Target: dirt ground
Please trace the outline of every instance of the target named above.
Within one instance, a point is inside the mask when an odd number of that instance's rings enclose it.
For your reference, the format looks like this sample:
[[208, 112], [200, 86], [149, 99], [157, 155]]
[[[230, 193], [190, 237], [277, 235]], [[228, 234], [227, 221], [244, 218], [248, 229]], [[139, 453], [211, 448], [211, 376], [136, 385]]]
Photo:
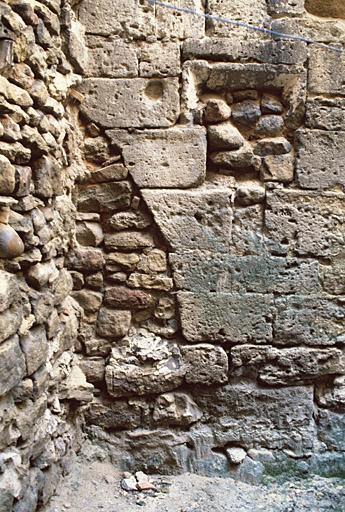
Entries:
[[108, 462], [87, 462], [79, 459], [73, 464], [71, 474], [61, 483], [57, 494], [42, 512], [184, 512], [302, 512], [345, 511], [345, 481], [334, 479], [326, 479], [318, 477], [301, 481], [293, 480], [280, 485], [272, 482], [264, 486], [254, 486], [228, 479], [218, 478], [209, 478], [188, 474], [176, 477], [151, 477], [157, 490], [141, 492], [137, 491], [126, 492], [121, 487], [121, 475]]

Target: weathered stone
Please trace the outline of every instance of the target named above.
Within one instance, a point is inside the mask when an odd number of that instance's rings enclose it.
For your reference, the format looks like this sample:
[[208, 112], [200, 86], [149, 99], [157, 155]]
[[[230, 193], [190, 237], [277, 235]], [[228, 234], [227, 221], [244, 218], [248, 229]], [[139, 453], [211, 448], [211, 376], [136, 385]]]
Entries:
[[78, 189], [77, 206], [79, 211], [86, 212], [112, 212], [129, 206], [131, 198], [131, 187], [127, 181], [118, 181], [120, 182], [115, 182], [87, 185], [80, 185]]
[[154, 244], [152, 236], [150, 233], [144, 233], [133, 231], [128, 230], [117, 233], [105, 235], [105, 244], [106, 248], [111, 250], [118, 249], [127, 249], [132, 250], [149, 247], [152, 247]]
[[11, 143], [0, 141], [0, 154], [5, 157], [13, 164], [24, 164], [28, 163], [31, 157], [31, 153], [30, 149], [26, 148], [19, 142]]
[[279, 254], [286, 254], [290, 247], [292, 253], [300, 256], [317, 255], [322, 257], [335, 256], [342, 252], [344, 231], [344, 198], [343, 194], [329, 193], [318, 194], [314, 192], [308, 192], [289, 190], [277, 190], [267, 195], [267, 205], [265, 226], [267, 230], [267, 235], [271, 250]]
[[231, 351], [231, 364], [230, 368], [232, 373], [238, 375], [243, 375], [256, 373], [260, 382], [270, 385], [288, 385], [315, 381], [325, 375], [330, 375], [344, 372], [345, 364], [345, 360], [342, 351], [336, 348], [320, 349], [315, 348], [299, 347], [280, 349], [270, 346], [260, 347], [253, 345], [242, 345], [244, 346], [234, 347]]
[[28, 335], [22, 336], [20, 342], [25, 358], [27, 370], [27, 374], [31, 375], [42, 365], [46, 363], [48, 354], [48, 345], [45, 328], [42, 326], [31, 329]]
[[22, 310], [16, 306], [13, 306], [0, 313], [0, 343], [16, 333], [20, 326], [22, 322]]
[[277, 137], [275, 138], [267, 138], [259, 140], [256, 145], [254, 149], [254, 154], [261, 156], [282, 155], [292, 152], [292, 145], [288, 140], [283, 137]]
[[90, 222], [77, 223], [77, 230], [76, 237], [77, 235], [77, 240], [80, 244], [84, 246], [88, 246], [97, 247], [103, 242], [104, 236], [101, 224]]
[[[297, 455], [307, 454], [313, 448], [314, 430], [315, 426], [313, 416], [314, 410], [312, 386], [305, 386], [301, 387], [293, 386], [281, 389], [277, 388], [262, 388], [253, 383], [244, 384], [231, 384], [215, 390], [199, 390], [193, 399], [202, 410], [207, 410], [209, 414], [209, 423], [213, 431], [214, 445], [223, 447], [227, 444], [250, 447], [259, 446], [271, 449], [289, 449]], [[264, 408], [265, 415], [261, 414]], [[246, 418], [245, 423], [242, 418]]]
[[299, 184], [302, 188], [313, 189], [329, 189], [338, 186], [345, 186], [344, 174], [345, 168], [343, 160], [343, 149], [345, 142], [345, 134], [342, 132], [318, 131], [314, 130], [312, 131], [302, 131], [298, 133], [298, 146], [296, 168], [297, 177]]
[[18, 284], [14, 276], [11, 274], [2, 270], [0, 272], [0, 312], [2, 312], [10, 307], [12, 303], [16, 302], [19, 298], [19, 289]]
[[53, 158], [47, 156], [43, 156], [43, 157], [36, 161], [33, 168], [33, 177], [35, 185], [35, 191], [38, 197], [43, 198], [48, 198], [53, 197], [54, 193], [58, 195], [62, 191], [61, 176], [61, 167], [57, 161]]
[[226, 450], [226, 454], [231, 464], [241, 464], [244, 460], [247, 454], [246, 451], [242, 448], [231, 447]]
[[284, 128], [284, 121], [282, 116], [276, 115], [265, 115], [260, 118], [255, 127], [254, 134], [259, 137], [273, 137], [281, 135]]
[[306, 61], [307, 57], [306, 45], [303, 41], [275, 40], [247, 41], [242, 38], [238, 40], [226, 37], [208, 37], [201, 39], [190, 39], [185, 41], [183, 45], [183, 54], [184, 60], [200, 59], [212, 61], [232, 62], [244, 59], [254, 59], [258, 62], [276, 64], [300, 64]]
[[340, 376], [335, 378], [333, 382], [324, 383], [320, 383], [316, 388], [316, 399], [319, 405], [330, 409], [334, 409], [343, 412], [345, 408], [345, 376]]
[[91, 402], [93, 398], [93, 392], [94, 386], [86, 381], [86, 378], [81, 368], [75, 364], [74, 364], [67, 378], [64, 382], [59, 389], [59, 396], [60, 400], [73, 400], [84, 403]]
[[131, 322], [131, 315], [130, 311], [117, 311], [102, 307], [99, 312], [97, 322], [97, 326], [96, 330], [98, 334], [107, 338], [121, 338], [128, 334]]
[[344, 414], [340, 414], [332, 411], [320, 410], [317, 417], [318, 433], [319, 440], [324, 443], [328, 450], [333, 451], [333, 450], [340, 451], [344, 451], [345, 445], [343, 434], [345, 423]]
[[269, 155], [263, 158], [263, 166], [261, 169], [261, 178], [265, 181], [277, 181], [281, 182], [286, 183], [293, 181], [294, 175], [294, 168], [295, 160], [293, 152], [285, 155]]
[[174, 318], [176, 313], [176, 307], [174, 298], [170, 297], [164, 297], [164, 296], [159, 298], [155, 308], [154, 314], [155, 318], [158, 318], [164, 320], [170, 320]]
[[236, 201], [239, 205], [243, 206], [247, 206], [252, 205], [258, 203], [262, 203], [265, 199], [266, 192], [265, 188], [260, 185], [253, 183], [248, 183], [250, 184], [242, 185], [237, 188], [235, 196]]
[[342, 302], [334, 300], [334, 301], [314, 295], [310, 296], [303, 296], [298, 295], [291, 297], [280, 297], [275, 300], [275, 304], [277, 309], [274, 324], [274, 343], [281, 345], [295, 345], [327, 346], [345, 342], [344, 334], [345, 316], [344, 308]]
[[14, 336], [0, 345], [0, 396], [4, 395], [20, 382], [24, 378], [26, 371], [24, 357], [20, 349], [18, 336]]
[[104, 358], [96, 357], [88, 357], [79, 360], [78, 362], [86, 377], [88, 381], [94, 384], [99, 383], [104, 381], [105, 371], [105, 362]]
[[122, 286], [117, 286], [113, 287], [106, 288], [104, 299], [104, 303], [109, 306], [114, 308], [136, 310], [147, 309], [153, 305], [153, 297], [147, 293], [139, 290], [132, 290], [126, 287]]
[[330, 98], [316, 97], [308, 101], [306, 105], [306, 125], [308, 128], [325, 130], [340, 131], [343, 129], [345, 121], [345, 98]]
[[141, 426], [141, 421], [142, 409], [137, 400], [111, 400], [106, 401], [95, 398], [90, 407], [86, 412], [85, 416], [87, 424], [96, 425], [108, 430], [129, 429], [127, 428], [133, 429]]
[[108, 221], [110, 227], [117, 231], [134, 228], [139, 229], [144, 229], [149, 226], [150, 226], [152, 222], [149, 216], [141, 212], [137, 211], [127, 211], [123, 212], [115, 213]]
[[46, 285], [52, 283], [59, 277], [59, 273], [53, 260], [51, 260], [48, 262], [38, 263], [30, 267], [27, 278], [30, 285], [37, 289], [40, 289]]
[[128, 171], [124, 165], [120, 163], [113, 163], [115, 164], [110, 164], [100, 169], [94, 170], [89, 174], [87, 174], [84, 181], [90, 183], [103, 183], [108, 182], [125, 180], [128, 176]]
[[83, 114], [91, 121], [106, 128], [163, 128], [172, 126], [177, 120], [179, 113], [179, 96], [178, 92], [179, 86], [178, 79], [173, 78], [161, 79], [137, 79], [86, 79], [83, 84], [82, 91], [86, 98], [81, 107]]
[[135, 253], [126, 253], [114, 252], [106, 255], [106, 265], [107, 269], [113, 266], [130, 270], [134, 270], [139, 262], [141, 257]]
[[[241, 21], [251, 24], [255, 24], [259, 18], [261, 23], [265, 23], [265, 20], [268, 20], [267, 7], [265, 0], [259, 0], [254, 3], [248, 3], [244, 4], [241, 0], [235, 0], [230, 2], [227, 0], [210, 0], [208, 7], [209, 11], [208, 12], [216, 16], [229, 17], [233, 19], [241, 19]], [[209, 31], [213, 36], [219, 36], [227, 38], [244, 40], [248, 34], [246, 30], [241, 28], [236, 27], [236, 30], [229, 30], [229, 27], [211, 20], [210, 22]], [[256, 34], [251, 37], [255, 41], [258, 37]]]
[[138, 270], [145, 273], [158, 272], [163, 272], [167, 271], [167, 256], [165, 252], [159, 249], [154, 249], [150, 250], [146, 250], [144, 254], [141, 257], [140, 262], [137, 267]]
[[121, 39], [117, 39], [108, 41], [101, 37], [89, 35], [87, 38], [89, 59], [86, 75], [91, 77], [108, 78], [132, 78], [138, 76], [138, 58], [134, 47], [129, 43]]
[[[110, 157], [108, 141], [102, 136], [95, 137], [97, 138], [92, 137], [86, 138], [84, 142], [83, 151], [84, 156], [87, 161], [91, 163], [96, 164], [103, 165]], [[92, 183], [92, 181], [82, 180], [83, 182]], [[88, 177], [89, 173], [88, 172], [85, 176], [86, 179]]]
[[103, 285], [104, 281], [103, 274], [102, 272], [98, 272], [93, 274], [86, 276], [85, 281], [86, 285], [92, 289], [101, 290], [103, 289]]
[[26, 167], [20, 166], [15, 166], [15, 180], [16, 184], [15, 186], [16, 190], [14, 195], [19, 198], [24, 197], [30, 194], [30, 190], [32, 173], [31, 168], [27, 166]]
[[146, 190], [142, 191], [144, 199], [153, 215], [156, 222], [166, 240], [175, 250], [196, 249], [208, 249], [212, 247], [215, 251], [224, 252], [228, 249], [229, 237], [231, 232], [232, 214], [230, 207], [229, 190], [224, 187], [219, 187], [215, 189], [202, 189], [187, 191], [175, 191], [163, 189], [157, 190]]
[[179, 76], [181, 72], [180, 55], [180, 45], [175, 42], [164, 42], [160, 40], [154, 42], [145, 44], [141, 46], [139, 56], [139, 73], [141, 77], [151, 78], [154, 77], [168, 77]]
[[[187, 188], [202, 184], [205, 177], [206, 167], [206, 140], [205, 129], [198, 127], [183, 127], [169, 130], [150, 130], [136, 136], [130, 144], [123, 147], [123, 155], [125, 163], [135, 183], [141, 188], [159, 188], [163, 185], [168, 188]], [[175, 152], [178, 145], [179, 151]]]
[[201, 419], [203, 415], [201, 411], [189, 395], [185, 393], [175, 392], [177, 393], [167, 393], [158, 397], [155, 402], [153, 414], [153, 419], [158, 425], [173, 426], [187, 426], [197, 422]]
[[345, 95], [345, 86], [341, 78], [345, 68], [345, 59], [343, 55], [335, 52], [330, 52], [322, 48], [314, 47], [310, 54], [309, 68], [308, 85], [309, 90], [312, 94], [331, 95], [337, 95], [341, 96]]
[[125, 340], [112, 349], [112, 355], [106, 370], [106, 381], [108, 393], [112, 396], [119, 397], [161, 393], [172, 390], [178, 387], [182, 384], [185, 371], [182, 362], [180, 351], [178, 346], [167, 342], [158, 337], [148, 334], [135, 335]]
[[72, 296], [80, 305], [86, 314], [98, 312], [101, 306], [103, 298], [102, 294], [89, 290], [83, 290], [73, 292]]
[[169, 277], [152, 274], [132, 273], [128, 279], [128, 286], [135, 288], [140, 288], [167, 291], [171, 290], [173, 287], [173, 280]]
[[321, 266], [321, 276], [320, 274], [323, 289], [328, 293], [334, 295], [341, 295], [345, 294], [345, 269], [341, 261], [337, 264], [329, 265], [325, 265]]
[[261, 110], [263, 114], [282, 114], [284, 110], [283, 104], [281, 102], [276, 96], [269, 94], [265, 93], [262, 97], [261, 102]]
[[237, 172], [239, 171], [243, 173], [246, 172], [255, 171], [259, 170], [260, 164], [260, 160], [254, 154], [251, 146], [246, 142], [240, 149], [231, 151], [225, 151], [210, 153], [209, 158], [210, 162], [221, 169], [222, 171], [227, 170]]
[[268, 294], [263, 295], [250, 293], [244, 295], [236, 293], [202, 293], [196, 294], [185, 292], [178, 292], [178, 299], [180, 306], [180, 315], [183, 334], [188, 341], [195, 342], [220, 342], [245, 343], [252, 340], [258, 344], [272, 341], [272, 316], [274, 311], [272, 295]]
[[181, 346], [181, 352], [184, 365], [186, 365], [186, 371], [185, 380], [188, 384], [192, 383], [196, 383], [204, 385], [210, 385], [223, 384], [228, 381], [228, 358], [226, 352], [220, 347], [215, 347], [211, 345], [203, 344], [191, 346]]
[[8, 159], [4, 156], [0, 154], [0, 195], [9, 195], [14, 192], [15, 184], [15, 168]]
[[243, 146], [244, 142], [244, 139], [240, 132], [234, 126], [229, 123], [224, 123], [213, 126], [209, 126], [207, 130], [209, 147], [211, 151], [220, 150], [236, 150]]
[[86, 271], [86, 272], [102, 270], [105, 262], [103, 252], [99, 249], [95, 248], [77, 247], [68, 256], [68, 268], [79, 271]]
[[232, 119], [237, 123], [245, 125], [250, 125], [256, 122], [260, 118], [261, 114], [260, 105], [259, 101], [255, 100], [246, 100], [232, 105]]
[[298, 293], [305, 294], [320, 292], [319, 277], [319, 266], [317, 262], [302, 259], [261, 256], [233, 256], [210, 252], [193, 251], [186, 253], [176, 253], [170, 254], [169, 258], [173, 271], [175, 284], [178, 289], [188, 290], [196, 292], [213, 292], [222, 293], [226, 292], [251, 293], [268, 293], [287, 294]]
[[0, 77], [0, 92], [5, 98], [11, 102], [22, 107], [26, 108], [33, 105], [33, 101], [27, 91], [15, 85], [10, 82], [4, 77]]
[[206, 123], [216, 123], [226, 121], [230, 118], [231, 114], [231, 109], [227, 103], [223, 99], [212, 98], [207, 101], [206, 106], [204, 112], [204, 119]]

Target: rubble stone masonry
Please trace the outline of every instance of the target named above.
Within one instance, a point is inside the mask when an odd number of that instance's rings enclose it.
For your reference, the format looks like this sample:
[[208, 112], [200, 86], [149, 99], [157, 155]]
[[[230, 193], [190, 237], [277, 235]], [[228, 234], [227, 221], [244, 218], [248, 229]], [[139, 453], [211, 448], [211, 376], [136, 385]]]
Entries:
[[[283, 474], [340, 476], [345, 474], [345, 161], [345, 54], [304, 42], [281, 39], [154, 6], [145, 0], [1, 0], [0, 9], [0, 512], [33, 512], [48, 501], [61, 477], [67, 472], [70, 458], [88, 436], [90, 455], [107, 456], [121, 469], [172, 474], [188, 471], [258, 483], [267, 474]], [[175, 4], [256, 24], [341, 47], [345, 42], [345, 12], [341, 1], [293, 0], [175, 0]]]

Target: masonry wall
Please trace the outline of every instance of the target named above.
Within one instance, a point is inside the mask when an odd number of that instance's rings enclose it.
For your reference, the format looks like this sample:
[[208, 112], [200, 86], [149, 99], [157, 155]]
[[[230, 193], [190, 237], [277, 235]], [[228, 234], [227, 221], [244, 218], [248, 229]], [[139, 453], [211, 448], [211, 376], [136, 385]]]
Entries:
[[[0, 511], [29, 512], [48, 500], [86, 434], [88, 456], [108, 456], [123, 469], [165, 473], [195, 472], [259, 482], [266, 473], [344, 475], [345, 358], [344, 353], [344, 141], [344, 55], [299, 41], [293, 42], [176, 13], [140, 0], [109, 1], [14, 0], [0, 3], [0, 428]], [[330, 3], [327, 19], [319, 2], [288, 1], [180, 0], [180, 5], [265, 26], [337, 46], [344, 44], [345, 24], [339, 2]]]
[[69, 2], [56, 0], [36, 1], [0, 2], [0, 495], [0, 512], [28, 512], [36, 510], [37, 505], [48, 501], [61, 477], [67, 471], [70, 457], [81, 442], [80, 418], [77, 413], [80, 404], [92, 399], [92, 385], [87, 383], [73, 355], [81, 309], [70, 295], [73, 285], [72, 278], [66, 269], [65, 258], [74, 242], [75, 210], [71, 197], [75, 178], [82, 170], [78, 159], [77, 94], [75, 87], [81, 82], [82, 61], [78, 61], [83, 50], [82, 36]]
[[[75, 197], [78, 213], [77, 236], [80, 245], [68, 260], [74, 281], [73, 296], [85, 310], [79, 335], [81, 367], [95, 387], [95, 399], [86, 409], [87, 430], [93, 441], [105, 448], [125, 468], [167, 473], [186, 471], [225, 475], [257, 482], [266, 471], [335, 474], [344, 471], [344, 337], [343, 277], [344, 219], [344, 56], [326, 49], [298, 41], [289, 41], [189, 16], [137, 1], [113, 2], [84, 0], [77, 9], [80, 22], [85, 26], [89, 63], [81, 90], [86, 98], [81, 104], [81, 119], [85, 127], [84, 159], [90, 175], [78, 184]], [[345, 26], [339, 6], [329, 5], [333, 18], [324, 18], [318, 2], [302, 2], [210, 0], [206, 4], [193, 0], [178, 4], [334, 44], [343, 43]]]

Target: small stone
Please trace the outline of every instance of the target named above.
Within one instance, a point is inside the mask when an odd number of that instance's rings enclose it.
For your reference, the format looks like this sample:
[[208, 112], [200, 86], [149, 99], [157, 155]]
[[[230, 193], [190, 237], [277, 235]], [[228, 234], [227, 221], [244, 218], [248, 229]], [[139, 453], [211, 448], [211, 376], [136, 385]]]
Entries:
[[135, 288], [142, 288], [160, 290], [165, 291], [170, 291], [173, 287], [173, 281], [171, 278], [164, 276], [153, 275], [137, 273], [132, 273], [128, 280], [128, 286]]
[[244, 139], [238, 129], [229, 123], [225, 123], [214, 126], [208, 126], [208, 139], [209, 147], [211, 151], [218, 150], [234, 150], [238, 149], [242, 147], [244, 143]]
[[137, 491], [137, 482], [135, 477], [133, 476], [129, 476], [131, 477], [125, 478], [121, 481], [121, 488], [128, 492], [135, 491]]
[[279, 100], [279, 99], [272, 95], [268, 94], [264, 94], [261, 101], [261, 109], [263, 114], [282, 114], [284, 110], [284, 108], [282, 104]]
[[205, 123], [215, 123], [225, 121], [229, 119], [231, 115], [231, 109], [225, 101], [221, 99], [209, 99], [206, 104], [204, 113], [204, 117]]
[[134, 270], [139, 262], [141, 257], [135, 253], [130, 253], [114, 252], [106, 254], [106, 266], [107, 270], [110, 266], [114, 266], [126, 269], [127, 270]]
[[10, 194], [14, 191], [15, 183], [15, 174], [16, 170], [9, 160], [9, 159], [4, 156], [0, 154], [0, 196], [1, 194], [5, 195]]
[[154, 246], [152, 235], [149, 233], [142, 233], [128, 230], [123, 232], [105, 235], [105, 245], [107, 249], [137, 249]]
[[283, 131], [284, 127], [284, 121], [282, 116], [276, 115], [265, 115], [260, 118], [255, 128], [254, 135], [258, 136], [267, 137], [273, 137], [279, 135]]
[[128, 333], [131, 323], [131, 311], [121, 311], [113, 310], [103, 307], [99, 311], [97, 322], [97, 326], [96, 330], [99, 335], [108, 338], [120, 338], [124, 337]]
[[266, 193], [265, 188], [259, 185], [250, 184], [248, 185], [243, 185], [239, 187], [236, 191], [236, 200], [240, 205], [247, 206], [263, 202], [265, 198]]
[[210, 162], [222, 168], [237, 171], [242, 170], [253, 170], [255, 171], [259, 169], [261, 162], [253, 153], [251, 146], [248, 144], [244, 144], [240, 149], [231, 151], [226, 151], [211, 153], [209, 157], [210, 158]]
[[149, 216], [139, 211], [128, 211], [116, 213], [110, 218], [108, 222], [110, 227], [117, 231], [133, 228], [139, 229], [143, 229], [149, 226], [152, 222]]
[[263, 165], [261, 169], [261, 178], [265, 181], [279, 181], [285, 183], [291, 182], [294, 177], [294, 156], [293, 152], [283, 155], [269, 155], [263, 158]]
[[102, 226], [100, 224], [92, 222], [77, 223], [77, 231], [76, 236], [79, 243], [84, 246], [88, 246], [97, 247], [102, 243], [104, 238]]
[[274, 138], [266, 138], [258, 141], [254, 149], [254, 153], [261, 156], [278, 155], [286, 154], [292, 152], [292, 145], [288, 140], [283, 137], [278, 137]]
[[137, 482], [137, 489], [140, 491], [153, 490], [156, 488], [155, 487], [146, 474], [141, 471], [135, 473], [135, 475]]
[[239, 448], [233, 447], [234, 448], [230, 448], [226, 449], [226, 454], [229, 460], [232, 464], [241, 464], [244, 460], [246, 456], [246, 452], [243, 448]]
[[235, 122], [246, 125], [255, 123], [260, 118], [261, 114], [260, 105], [259, 101], [253, 100], [246, 100], [239, 103], [234, 104], [232, 107], [232, 117]]
[[42, 289], [47, 283], [51, 284], [59, 277], [59, 273], [53, 260], [42, 263], [38, 263], [30, 267], [28, 274], [28, 283], [32, 286], [37, 289]]

